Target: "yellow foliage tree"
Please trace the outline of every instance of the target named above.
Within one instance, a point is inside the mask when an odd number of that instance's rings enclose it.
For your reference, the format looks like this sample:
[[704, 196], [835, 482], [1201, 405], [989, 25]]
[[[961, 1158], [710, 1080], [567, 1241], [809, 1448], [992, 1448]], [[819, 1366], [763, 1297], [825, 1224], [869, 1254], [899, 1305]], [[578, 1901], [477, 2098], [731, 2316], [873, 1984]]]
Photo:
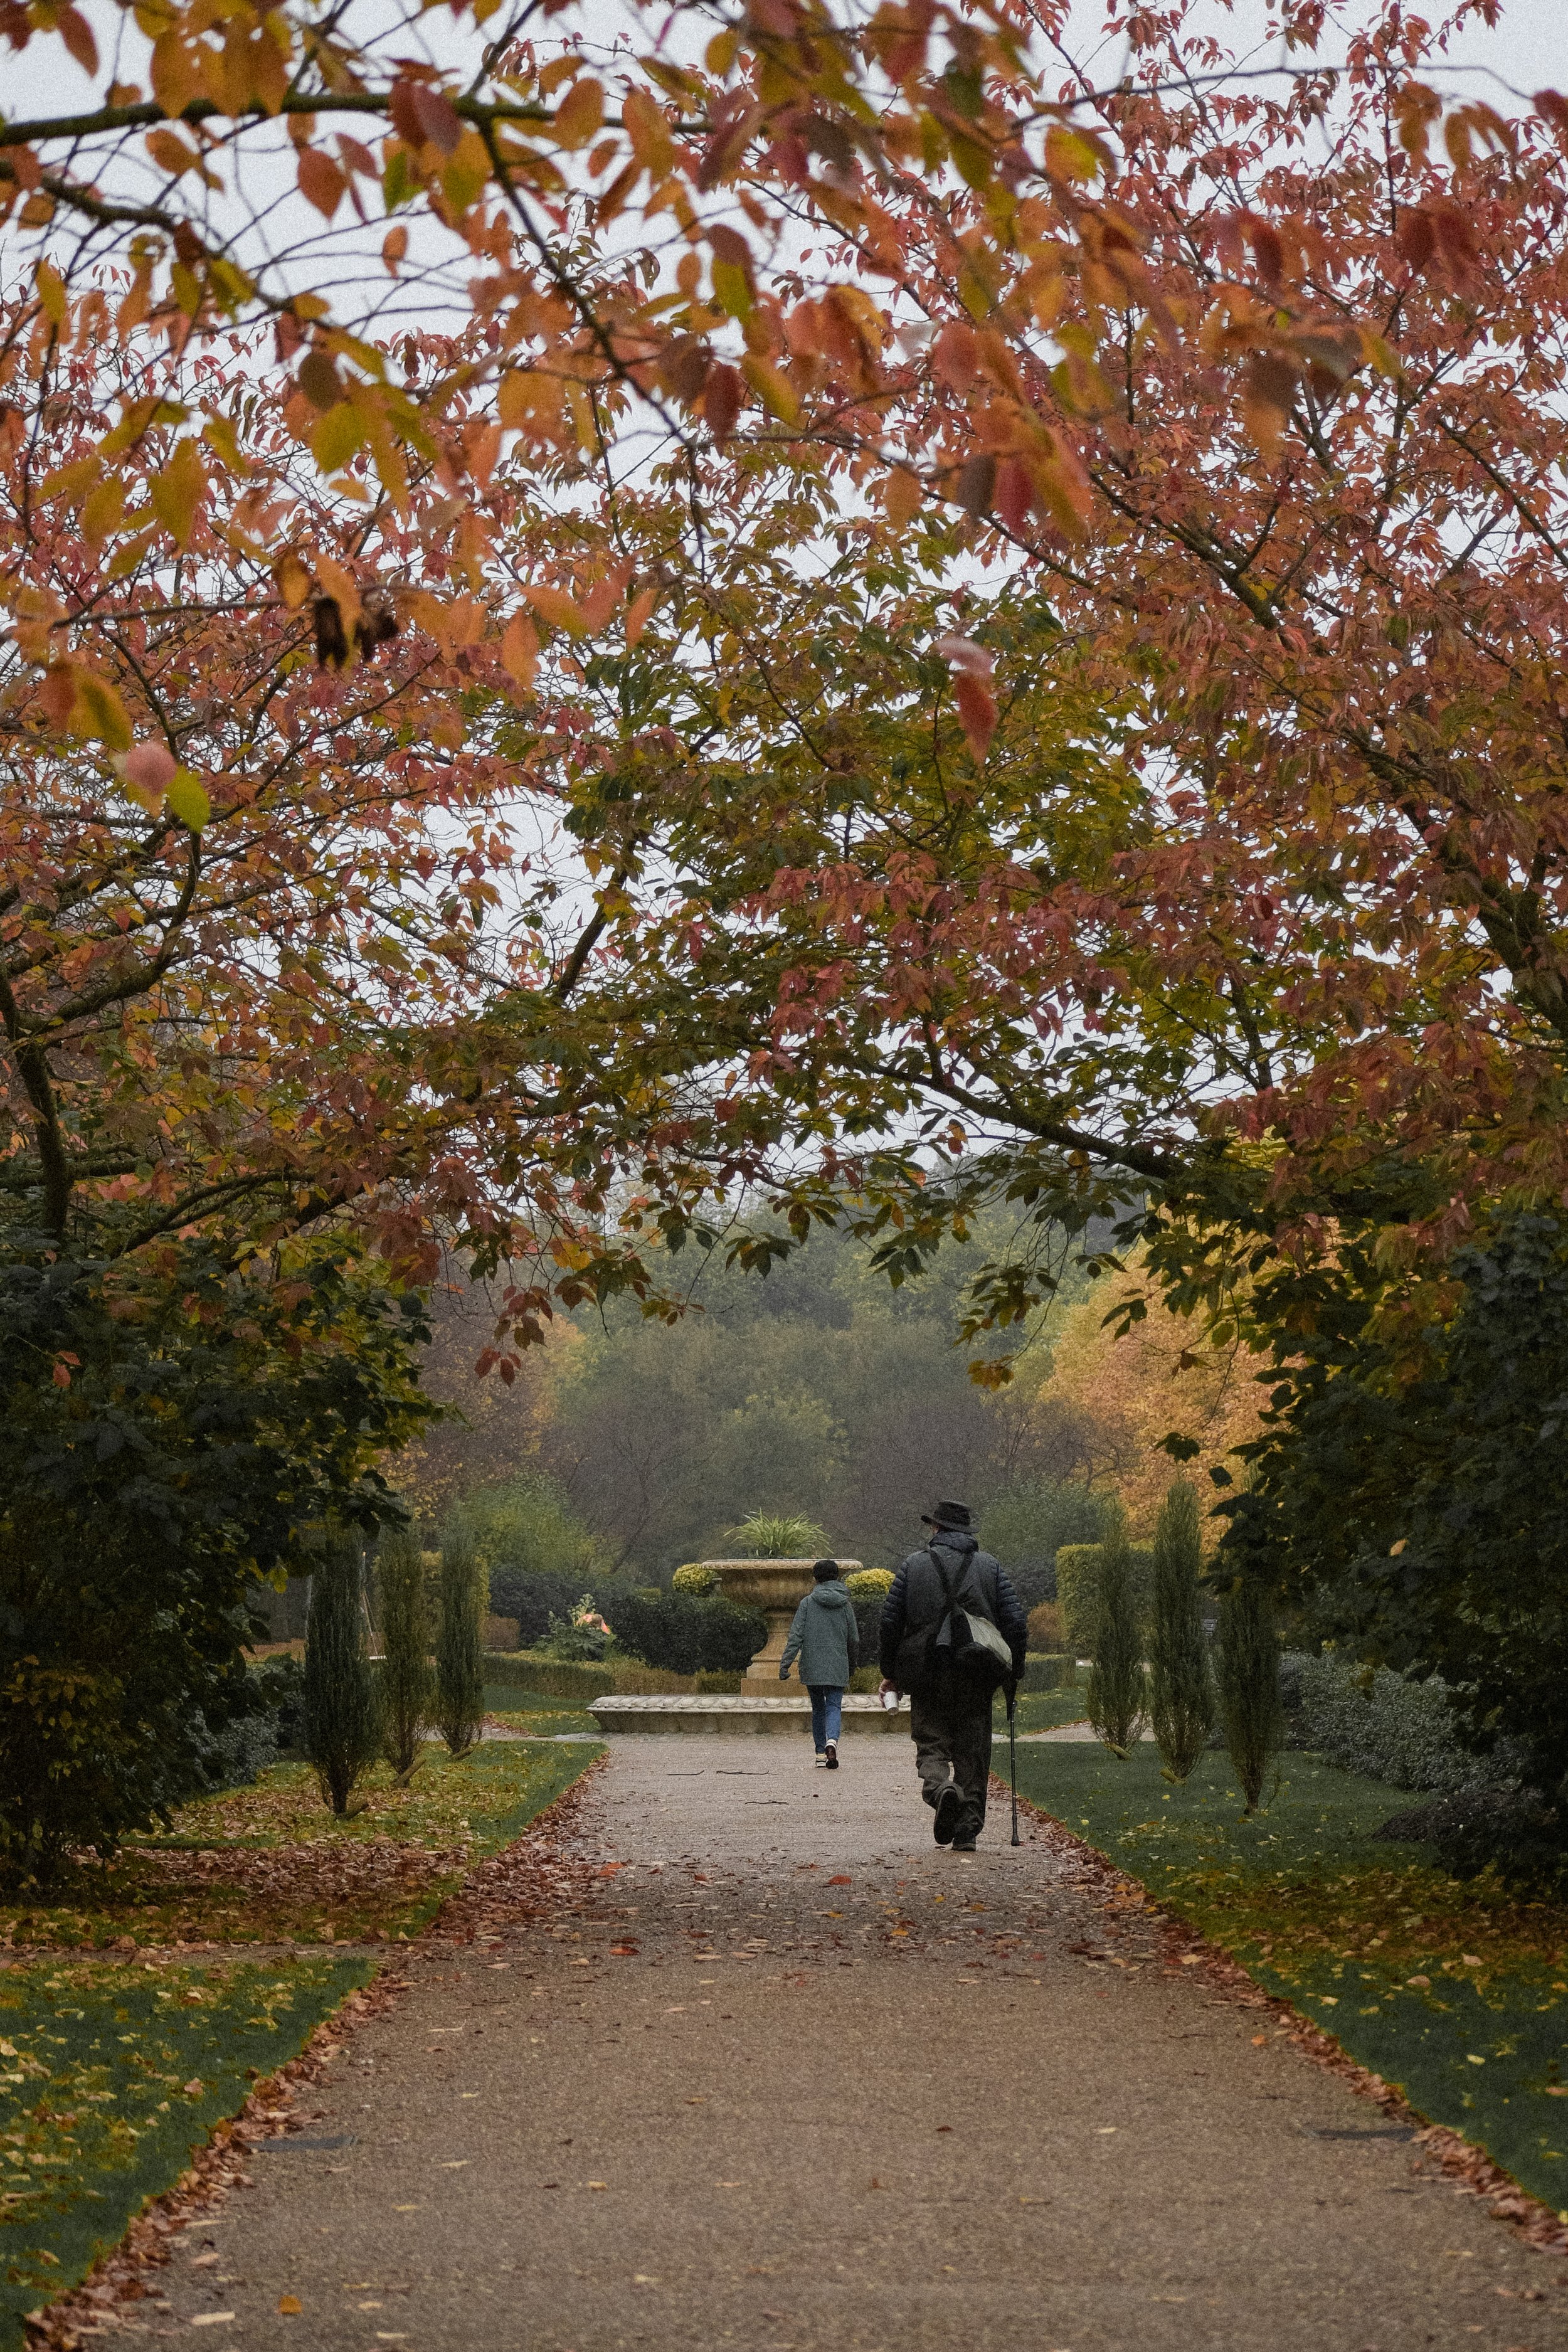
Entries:
[[[1196, 1325], [1169, 1309], [1149, 1275], [1135, 1269], [1131, 1276], [1107, 1277], [1064, 1318], [1036, 1407], [1068, 1405], [1097, 1422], [1105, 1431], [1115, 1464], [1107, 1479], [1124, 1505], [1134, 1541], [1150, 1540], [1159, 1509], [1178, 1466], [1159, 1443], [1173, 1431], [1196, 1442], [1199, 1451], [1184, 1468], [1204, 1496], [1210, 1490], [1207, 1471], [1223, 1464], [1233, 1447], [1257, 1433], [1265, 1393], [1255, 1378], [1266, 1362], [1237, 1343], [1222, 1349], [1205, 1343]], [[1105, 1320], [1113, 1305], [1134, 1295], [1146, 1311], [1122, 1333]]]

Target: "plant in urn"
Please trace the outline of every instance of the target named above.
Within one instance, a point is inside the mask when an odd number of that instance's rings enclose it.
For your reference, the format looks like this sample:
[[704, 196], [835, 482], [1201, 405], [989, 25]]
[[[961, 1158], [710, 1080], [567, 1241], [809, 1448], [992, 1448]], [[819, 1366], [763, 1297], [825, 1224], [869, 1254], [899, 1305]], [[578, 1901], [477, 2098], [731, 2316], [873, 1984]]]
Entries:
[[[779, 1668], [795, 1610], [812, 1585], [814, 1559], [826, 1556], [826, 1537], [806, 1518], [754, 1514], [734, 1530], [750, 1556], [703, 1563], [716, 1573], [726, 1600], [762, 1612], [767, 1625], [766, 1641], [752, 1660], [742, 1682], [745, 1695], [781, 1696]], [[847, 1559], [838, 1563], [845, 1575], [859, 1570], [860, 1562]]]

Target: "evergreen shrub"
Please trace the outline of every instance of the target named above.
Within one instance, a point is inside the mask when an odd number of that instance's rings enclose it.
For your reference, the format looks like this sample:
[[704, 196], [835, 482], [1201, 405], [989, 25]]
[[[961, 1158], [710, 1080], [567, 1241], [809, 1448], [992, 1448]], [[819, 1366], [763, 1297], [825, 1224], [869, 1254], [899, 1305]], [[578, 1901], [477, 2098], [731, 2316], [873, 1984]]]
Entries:
[[1215, 1677], [1226, 1748], [1241, 1786], [1248, 1814], [1257, 1811], [1269, 1762], [1283, 1742], [1284, 1713], [1280, 1693], [1279, 1650], [1269, 1594], [1257, 1580], [1242, 1577], [1221, 1599]]
[[1152, 1723], [1166, 1776], [1178, 1783], [1184, 1782], [1205, 1748], [1215, 1719], [1215, 1696], [1200, 1601], [1199, 1580], [1204, 1563], [1196, 1493], [1188, 1481], [1177, 1480], [1171, 1486], [1159, 1516], [1153, 1548], [1153, 1583], [1150, 1650]]
[[1511, 1750], [1480, 1757], [1459, 1746], [1447, 1687], [1438, 1677], [1413, 1682], [1384, 1668], [1371, 1669], [1336, 1654], [1290, 1653], [1282, 1661], [1282, 1684], [1288, 1695], [1292, 1682], [1299, 1696], [1296, 1739], [1342, 1768], [1402, 1789], [1466, 1793], [1507, 1784], [1513, 1776]]
[[346, 1816], [356, 1784], [377, 1755], [380, 1735], [376, 1693], [367, 1650], [362, 1543], [355, 1534], [340, 1530], [330, 1537], [313, 1570], [304, 1664], [304, 1738], [307, 1756], [315, 1772], [322, 1798], [337, 1817]]
[[605, 1611], [620, 1648], [648, 1664], [688, 1676], [700, 1671], [742, 1672], [765, 1639], [766, 1626], [761, 1612], [743, 1609], [723, 1600], [670, 1591], [652, 1596], [644, 1589], [629, 1588], [606, 1598]]
[[[1056, 1557], [1056, 1596], [1062, 1612], [1063, 1628], [1068, 1646], [1081, 1657], [1092, 1651], [1098, 1605], [1098, 1587], [1103, 1547], [1100, 1544], [1076, 1544], [1062, 1546]], [[1147, 1623], [1152, 1601], [1153, 1556], [1151, 1546], [1130, 1546], [1134, 1601], [1141, 1628]]]
[[442, 1545], [440, 1566], [440, 1608], [436, 1653], [436, 1724], [453, 1758], [465, 1757], [477, 1742], [482, 1727], [485, 1657], [482, 1646], [483, 1579], [468, 1530], [459, 1526], [449, 1529]]
[[381, 1630], [384, 1650], [379, 1676], [383, 1750], [399, 1785], [406, 1785], [421, 1759], [425, 1728], [434, 1708], [434, 1680], [429, 1664], [430, 1630], [424, 1562], [418, 1540], [411, 1532], [402, 1531], [390, 1536], [382, 1545], [378, 1564]]
[[1142, 1622], [1135, 1564], [1120, 1512], [1098, 1550], [1095, 1580], [1097, 1610], [1085, 1714], [1096, 1733], [1113, 1753], [1124, 1758], [1138, 1737], [1146, 1706], [1146, 1678], [1142, 1659]]

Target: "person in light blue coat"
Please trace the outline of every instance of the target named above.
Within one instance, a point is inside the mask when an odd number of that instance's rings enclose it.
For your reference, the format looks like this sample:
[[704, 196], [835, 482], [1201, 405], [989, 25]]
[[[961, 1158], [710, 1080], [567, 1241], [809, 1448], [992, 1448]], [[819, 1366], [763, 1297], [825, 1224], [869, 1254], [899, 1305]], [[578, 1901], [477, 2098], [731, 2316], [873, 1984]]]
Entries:
[[816, 1765], [830, 1769], [837, 1769], [843, 1698], [858, 1662], [858, 1638], [855, 1609], [836, 1561], [828, 1558], [814, 1563], [814, 1589], [799, 1602], [781, 1662], [780, 1680], [785, 1680], [798, 1654], [802, 1679], [809, 1691]]

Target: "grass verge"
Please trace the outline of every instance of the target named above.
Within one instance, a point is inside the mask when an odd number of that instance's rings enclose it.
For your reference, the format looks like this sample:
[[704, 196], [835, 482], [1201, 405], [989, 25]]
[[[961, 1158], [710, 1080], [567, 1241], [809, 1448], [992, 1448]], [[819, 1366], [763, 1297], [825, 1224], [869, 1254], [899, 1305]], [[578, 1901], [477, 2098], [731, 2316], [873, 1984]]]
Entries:
[[217, 1942], [332, 1941], [406, 1937], [426, 1923], [468, 1867], [510, 1842], [579, 1777], [597, 1749], [538, 1742], [486, 1744], [458, 1763], [433, 1744], [409, 1788], [398, 1790], [383, 1766], [363, 1786], [363, 1809], [340, 1822], [322, 1805], [308, 1766], [270, 1767], [256, 1785], [202, 1799], [179, 1810], [168, 1832], [133, 1842], [107, 1864], [82, 1864], [46, 1900], [0, 1906], [0, 1940], [15, 1947], [89, 1947]]
[[589, 1712], [572, 1708], [558, 1698], [507, 1685], [487, 1685], [484, 1692], [484, 1706], [487, 1717], [531, 1737], [549, 1738], [566, 1733], [585, 1733], [598, 1738], [598, 1726]]
[[[1058, 1727], [1084, 1720], [1085, 1695], [1082, 1689], [1071, 1688], [1032, 1694], [1021, 1694], [1016, 1702], [1016, 1724], [1020, 1735]], [[1006, 1735], [1005, 1707], [999, 1700], [994, 1711], [994, 1737], [1005, 1741]]]
[[1153, 1746], [1142, 1746], [1121, 1763], [1097, 1744], [1055, 1743], [1019, 1749], [1019, 1791], [1095, 1848], [1335, 2039], [1353, 2060], [1398, 2086], [1415, 2109], [1479, 2145], [1529, 2191], [1568, 2218], [1568, 1909], [1560, 1903], [1525, 1900], [1488, 1881], [1458, 1882], [1435, 1866], [1423, 1848], [1373, 1843], [1369, 1832], [1412, 1801], [1405, 1793], [1295, 1753], [1281, 1759], [1281, 1780], [1265, 1811], [1247, 1821], [1226, 1757], [1208, 1753], [1184, 1788], [1164, 1784]]
[[205, 1969], [89, 1963], [12, 1969], [0, 1974], [0, 2154], [5, 2160], [0, 2202], [0, 2348], [22, 2345], [22, 2315], [81, 2281], [145, 2203], [177, 2179], [216, 2124], [239, 2110], [255, 2082], [297, 2055], [310, 2033], [374, 1969], [368, 1958], [321, 1956], [274, 1965], [221, 1962]]
[[[374, 1957], [321, 1951], [267, 1963], [238, 1954], [200, 1964], [53, 1958], [0, 1970], [0, 2352], [22, 2344], [22, 2315], [79, 2283], [148, 2200], [173, 2187], [216, 2124], [239, 2111], [256, 2081], [296, 2057], [313, 2030], [375, 1971]], [[426, 1921], [472, 1865], [510, 1844], [597, 1757], [597, 1746], [537, 1743], [483, 1746], [459, 1763], [433, 1748], [408, 1790], [397, 1790], [384, 1771], [370, 1777], [363, 1811], [341, 1822], [325, 1811], [305, 1767], [273, 1767], [254, 1788], [225, 1792], [181, 1809], [167, 1834], [141, 1841], [101, 1869], [83, 1868], [50, 1905], [0, 1913], [13, 1944], [257, 1942], [406, 1936]]]

